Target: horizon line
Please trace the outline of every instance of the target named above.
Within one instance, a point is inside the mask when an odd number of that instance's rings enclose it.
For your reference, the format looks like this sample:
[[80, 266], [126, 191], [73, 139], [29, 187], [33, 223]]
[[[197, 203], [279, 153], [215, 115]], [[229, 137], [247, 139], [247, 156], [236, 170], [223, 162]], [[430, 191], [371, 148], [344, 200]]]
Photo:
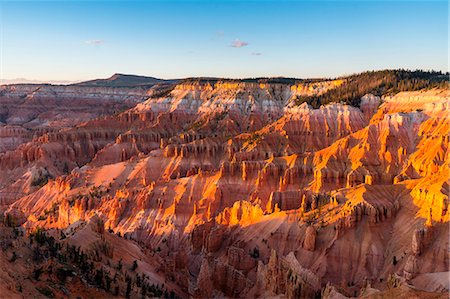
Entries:
[[[228, 77], [206, 76], [192, 76], [173, 78], [156, 77], [151, 75], [144, 74], [126, 73], [116, 72], [108, 77], [101, 77], [86, 79], [69, 80], [65, 79], [48, 79], [44, 80], [23, 78], [0, 78], [0, 85], [30, 84], [68, 85], [97, 80], [106, 80], [116, 75], [127, 76], [131, 76], [145, 78], [150, 78], [167, 81], [180, 81], [190, 79], [200, 79], [223, 80], [236, 80], [259, 79], [281, 79], [304, 80], [334, 80], [368, 72], [391, 71], [397, 71], [401, 70], [411, 72], [421, 71], [426, 72], [434, 72], [449, 76], [450, 72], [449, 71], [430, 69], [423, 69], [415, 68], [417, 69], [401, 68], [385, 68], [381, 69], [375, 69], [349, 73], [345, 73], [337, 76], [305, 77], [279, 76], [264, 76], [242, 77]], [[8, 81], [5, 84], [4, 81]]]

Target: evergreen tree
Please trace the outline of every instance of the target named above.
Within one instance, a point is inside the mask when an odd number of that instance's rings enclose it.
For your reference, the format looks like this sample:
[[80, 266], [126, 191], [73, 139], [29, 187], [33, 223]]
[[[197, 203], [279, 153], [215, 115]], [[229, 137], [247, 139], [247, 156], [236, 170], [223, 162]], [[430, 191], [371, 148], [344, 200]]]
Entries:
[[137, 269], [138, 265], [136, 260], [134, 260], [131, 270], [134, 271]]
[[131, 290], [131, 278], [127, 277], [126, 276], [126, 281], [127, 285], [126, 290], [126, 298], [130, 298]]

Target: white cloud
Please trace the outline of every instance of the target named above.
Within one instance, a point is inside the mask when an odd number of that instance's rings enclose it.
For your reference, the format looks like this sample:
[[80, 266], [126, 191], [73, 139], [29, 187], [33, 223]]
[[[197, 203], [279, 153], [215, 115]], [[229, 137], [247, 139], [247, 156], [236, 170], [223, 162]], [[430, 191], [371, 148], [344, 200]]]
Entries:
[[249, 45], [249, 43], [244, 41], [238, 40], [240, 39], [236, 39], [232, 42], [231, 47], [238, 48], [244, 47]]
[[89, 45], [98, 45], [103, 44], [106, 42], [104, 41], [99, 39], [95, 39], [93, 40], [86, 40], [85, 43]]

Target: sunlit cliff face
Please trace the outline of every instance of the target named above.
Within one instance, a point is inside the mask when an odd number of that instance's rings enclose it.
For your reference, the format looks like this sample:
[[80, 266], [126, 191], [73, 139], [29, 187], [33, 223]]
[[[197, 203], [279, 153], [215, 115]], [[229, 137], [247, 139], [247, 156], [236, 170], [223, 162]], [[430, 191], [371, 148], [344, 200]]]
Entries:
[[[412, 292], [441, 292], [447, 289], [443, 279], [448, 274], [449, 170], [449, 147], [448, 90], [436, 89], [400, 93], [391, 97], [363, 96], [360, 108], [333, 102], [316, 110], [306, 104], [294, 105], [293, 99], [300, 95], [320, 94], [344, 83], [338, 80], [294, 85], [229, 82], [180, 84], [163, 97], [148, 97], [149, 91], [128, 93], [129, 107], [116, 115], [109, 110], [100, 117], [79, 118], [76, 126], [45, 132], [32, 138], [24, 136], [23, 127], [2, 126], [0, 148], [6, 149], [0, 155], [0, 205], [3, 213], [28, 230], [43, 227], [59, 237], [55, 230], [61, 230], [67, 236], [60, 241], [81, 246], [88, 252], [99, 239], [115, 248], [113, 254], [103, 254], [95, 267], [105, 266], [112, 274], [119, 270], [111, 266], [121, 259], [130, 267], [134, 259], [139, 260], [138, 273], [146, 273], [151, 281], [163, 284], [180, 297], [267, 297], [279, 295], [289, 298], [310, 298], [321, 294], [326, 297], [363, 295], [367, 292], [385, 292], [389, 297], [394, 286], [411, 284], [415, 289], [399, 289], [400, 295]], [[86, 97], [102, 98], [106, 91], [90, 90], [90, 96], [76, 94], [78, 90], [56, 90], [83, 102]], [[12, 280], [5, 276], [4, 290], [14, 295], [17, 291]], [[126, 280], [114, 283], [120, 287], [118, 296], [125, 296]], [[131, 291], [136, 297], [141, 290], [136, 284]], [[11, 136], [18, 136], [22, 141], [11, 141]], [[32, 102], [37, 95], [27, 94]], [[106, 94], [102, 102], [110, 98], [112, 94]], [[31, 285], [25, 291], [34, 294]]]

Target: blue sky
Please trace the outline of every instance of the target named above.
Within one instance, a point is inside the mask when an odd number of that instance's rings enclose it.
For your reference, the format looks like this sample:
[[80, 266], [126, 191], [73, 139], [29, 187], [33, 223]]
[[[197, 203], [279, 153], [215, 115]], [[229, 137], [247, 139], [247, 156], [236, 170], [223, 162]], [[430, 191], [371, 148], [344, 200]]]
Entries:
[[375, 69], [396, 68], [448, 70], [448, 1], [289, 1], [285, 2], [257, 1], [246, 2], [234, 1], [193, 1], [139, 1], [131, 2], [109, 1], [94, 2], [90, 1], [72, 2], [0, 1], [1, 9], [1, 78], [23, 78], [43, 80], [80, 80], [108, 77], [114, 73], [126, 73], [168, 78], [200, 76], [230, 77], [237, 78], [262, 76], [307, 77], [330, 77]]

